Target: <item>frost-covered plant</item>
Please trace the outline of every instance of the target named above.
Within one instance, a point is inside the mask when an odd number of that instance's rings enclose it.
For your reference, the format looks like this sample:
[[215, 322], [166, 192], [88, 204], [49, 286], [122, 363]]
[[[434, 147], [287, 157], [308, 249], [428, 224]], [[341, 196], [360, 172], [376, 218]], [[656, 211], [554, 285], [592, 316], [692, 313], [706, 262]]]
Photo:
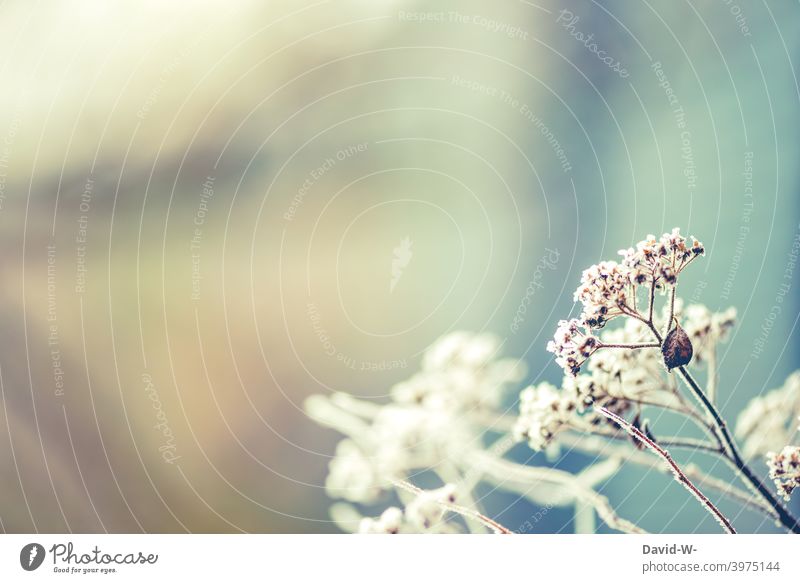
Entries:
[[[713, 500], [723, 497], [764, 513], [791, 532], [800, 533], [800, 524], [750, 466], [751, 460], [765, 457], [779, 494], [787, 499], [800, 484], [800, 447], [789, 445], [800, 408], [800, 370], [789, 377], [783, 387], [753, 400], [737, 419], [736, 436], [743, 441], [742, 454], [715, 404], [718, 382], [717, 351], [736, 321], [733, 307], [716, 314], [703, 305], [685, 305], [676, 295], [682, 272], [705, 251], [703, 244], [674, 230], [659, 237], [649, 236], [632, 248], [620, 251], [621, 261], [604, 261], [585, 270], [573, 298], [582, 305], [581, 317], [559, 321], [553, 340], [546, 346], [565, 373], [560, 387], [545, 381], [521, 390], [518, 415], [511, 420], [502, 407], [507, 390], [519, 384], [526, 374], [523, 362], [499, 357], [500, 339], [490, 334], [451, 333], [438, 341], [425, 352], [421, 372], [392, 388], [390, 402], [382, 405], [340, 393], [309, 398], [305, 407], [312, 418], [345, 434], [330, 465], [326, 488], [329, 495], [349, 502], [333, 505], [332, 516], [345, 530], [365, 532], [458, 532], [464, 527], [473, 532], [510, 532], [482, 513], [474, 490], [480, 482], [520, 494], [545, 507], [573, 507], [577, 531], [594, 532], [596, 516], [612, 528], [625, 532], [643, 532], [637, 525], [618, 516], [607, 499], [595, 490], [625, 463], [637, 463], [669, 473], [731, 534], [737, 531]], [[577, 474], [542, 465], [522, 465], [505, 457], [516, 443], [525, 443], [552, 462], [562, 446], [592, 455], [600, 460]], [[695, 464], [678, 464], [669, 452], [679, 448], [711, 454], [727, 462], [745, 488], [702, 472]], [[697, 426], [707, 437], [664, 436], [645, 416], [648, 411], [670, 412]], [[436, 489], [425, 492], [413, 484], [423, 479], [440, 483]], [[689, 367], [706, 369], [702, 388]], [[680, 378], [693, 399], [687, 398], [676, 379]], [[364, 511], [378, 518], [363, 518]]]
[[768, 459], [767, 463], [770, 470], [770, 476], [774, 481], [778, 490], [783, 496], [785, 500], [789, 500], [793, 491], [800, 486], [800, 446], [794, 446], [786, 445], [780, 453], [768, 453]]
[[[346, 435], [331, 460], [325, 486], [329, 497], [343, 500], [332, 507], [332, 517], [344, 531], [373, 533], [442, 532], [504, 532], [508, 531], [480, 512], [474, 488], [482, 481], [521, 494], [542, 507], [573, 507], [580, 527], [588, 524], [594, 512], [614, 528], [637, 533], [641, 529], [617, 517], [606, 498], [592, 488], [609, 478], [619, 466], [617, 459], [600, 462], [575, 475], [558, 469], [519, 465], [502, 457], [516, 444], [510, 435], [512, 421], [501, 407], [504, 393], [518, 387], [527, 370], [522, 361], [499, 357], [500, 341], [495, 335], [454, 332], [438, 340], [424, 353], [422, 371], [391, 388], [389, 402], [381, 405], [343, 393], [311, 396], [304, 405], [311, 418]], [[411, 484], [423, 476], [442, 485], [430, 495]], [[444, 491], [452, 495], [452, 499], [435, 498]]]

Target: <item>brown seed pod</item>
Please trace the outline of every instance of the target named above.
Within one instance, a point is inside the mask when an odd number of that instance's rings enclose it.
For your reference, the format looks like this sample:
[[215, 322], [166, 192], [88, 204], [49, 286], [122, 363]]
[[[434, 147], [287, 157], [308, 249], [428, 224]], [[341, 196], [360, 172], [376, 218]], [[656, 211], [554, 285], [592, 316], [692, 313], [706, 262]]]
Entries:
[[691, 361], [693, 354], [693, 348], [690, 339], [680, 325], [676, 323], [676, 327], [669, 332], [664, 340], [662, 347], [662, 353], [666, 367], [670, 371], [674, 368], [686, 365]]

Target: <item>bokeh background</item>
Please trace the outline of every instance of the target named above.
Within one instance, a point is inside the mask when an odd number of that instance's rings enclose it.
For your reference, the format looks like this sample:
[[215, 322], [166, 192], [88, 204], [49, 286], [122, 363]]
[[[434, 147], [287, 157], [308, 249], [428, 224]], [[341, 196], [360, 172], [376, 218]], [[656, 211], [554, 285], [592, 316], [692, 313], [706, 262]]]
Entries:
[[[681, 293], [714, 309], [736, 305], [742, 320], [722, 359], [721, 408], [732, 420], [749, 398], [777, 385], [800, 364], [796, 272], [786, 272], [800, 229], [798, 207], [800, 92], [797, 76], [800, 7], [797, 2], [715, 1], [698, 2], [505, 0], [175, 1], [4, 1], [0, 7], [0, 159], [0, 526], [6, 532], [336, 532], [322, 484], [338, 435], [315, 425], [301, 410], [307, 395], [339, 389], [377, 399], [416, 369], [425, 346], [455, 329], [495, 332], [505, 340], [505, 353], [526, 359], [532, 380], [560, 378], [544, 347], [556, 321], [573, 310], [572, 293], [583, 268], [644, 237], [677, 226], [706, 243], [708, 256], [686, 273]], [[668, 477], [627, 468], [602, 488], [623, 515], [656, 532], [715, 532], [717, 528]], [[485, 507], [513, 529], [534, 511], [510, 495], [497, 494]], [[543, 275], [518, 330], [511, 325], [541, 258], [555, 252], [559, 261]], [[572, 532], [570, 512], [552, 511], [536, 525], [536, 532]], [[743, 530], [773, 531], [762, 517], [746, 515], [739, 522]], [[410, 254], [399, 277], [391, 272], [397, 246]], [[791, 285], [780, 313], [772, 315], [781, 284]], [[763, 353], [753, 350], [768, 323]]]

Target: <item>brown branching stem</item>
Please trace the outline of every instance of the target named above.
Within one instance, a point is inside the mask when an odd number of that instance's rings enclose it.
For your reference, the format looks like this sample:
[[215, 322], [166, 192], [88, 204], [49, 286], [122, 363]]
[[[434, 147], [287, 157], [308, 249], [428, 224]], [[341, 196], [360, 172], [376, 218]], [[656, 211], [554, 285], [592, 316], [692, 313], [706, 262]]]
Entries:
[[712, 420], [716, 430], [723, 442], [730, 460], [732, 464], [743, 478], [746, 484], [755, 490], [776, 513], [781, 524], [792, 532], [800, 535], [800, 522], [785, 507], [772, 492], [755, 474], [743, 460], [723, 418], [686, 368], [682, 366], [678, 368], [679, 373]]
[[673, 319], [675, 315], [676, 286], [673, 285], [670, 290], [669, 307], [669, 316], [667, 320], [664, 336], [666, 336], [671, 328]]
[[[742, 477], [746, 484], [754, 490], [776, 513], [781, 524], [794, 533], [800, 533], [800, 521], [791, 514], [770, 490], [756, 475], [743, 460], [724, 420], [706, 394], [697, 383], [684, 365], [677, 368], [680, 374], [705, 412], [713, 429], [713, 433], [724, 451], [722, 455], [737, 471]], [[647, 320], [642, 319], [652, 332], [660, 345], [664, 341], [654, 323], [653, 316], [655, 298], [655, 280], [650, 287], [648, 311], [648, 316]], [[670, 318], [667, 322], [667, 331], [671, 325], [674, 315], [675, 289], [673, 285], [670, 298]], [[709, 373], [716, 374], [716, 370]]]
[[617, 344], [600, 342], [598, 345], [598, 349], [601, 348], [613, 348], [632, 349], [655, 348], [659, 348], [661, 344], [653, 343], [624, 344]]
[[616, 423], [633, 437], [638, 440], [662, 458], [672, 471], [675, 479], [689, 491], [694, 497], [698, 499], [717, 520], [726, 532], [734, 535], [736, 531], [731, 523], [713, 503], [700, 491], [672, 458], [668, 451], [661, 447], [641, 431], [619, 416], [603, 407], [598, 407], [597, 410], [603, 415]]

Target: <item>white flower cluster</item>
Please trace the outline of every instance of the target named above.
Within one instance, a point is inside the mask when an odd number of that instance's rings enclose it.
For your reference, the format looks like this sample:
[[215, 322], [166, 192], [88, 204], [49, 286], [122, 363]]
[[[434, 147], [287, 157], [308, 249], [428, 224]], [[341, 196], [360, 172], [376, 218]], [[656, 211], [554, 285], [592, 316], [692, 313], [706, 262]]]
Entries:
[[384, 492], [392, 487], [390, 481], [404, 478], [413, 471], [438, 467], [444, 462], [451, 462], [466, 452], [465, 443], [481, 444], [479, 438], [485, 428], [474, 423], [474, 414], [489, 410], [501, 401], [502, 394], [510, 384], [519, 382], [526, 372], [524, 363], [517, 360], [498, 358], [500, 342], [494, 335], [456, 332], [439, 339], [424, 354], [422, 371], [391, 389], [391, 402], [381, 406], [340, 393], [327, 396], [313, 396], [306, 401], [306, 412], [317, 421], [348, 436], [337, 445], [326, 480], [326, 489], [329, 496], [367, 505], [376, 503]]
[[583, 272], [581, 282], [574, 295], [574, 301], [583, 303], [583, 311], [580, 318], [589, 327], [593, 328], [600, 327], [608, 320], [622, 313], [621, 308], [628, 305], [628, 301], [635, 295], [634, 287], [631, 282], [628, 268], [613, 261], [605, 261], [590, 267]]
[[580, 319], [560, 320], [554, 338], [547, 345], [547, 350], [556, 355], [556, 363], [570, 374], [575, 375], [579, 372], [584, 361], [596, 351], [599, 345], [598, 339]]
[[795, 371], [787, 379], [784, 385], [752, 400], [737, 418], [735, 434], [743, 442], [742, 450], [745, 457], [752, 458], [763, 455], [770, 451], [776, 451], [791, 441], [795, 428], [794, 424], [800, 412], [800, 371]]
[[444, 520], [447, 506], [456, 502], [456, 486], [448, 484], [436, 490], [422, 491], [402, 510], [397, 507], [389, 507], [377, 518], [364, 518], [360, 523], [358, 532], [364, 534], [418, 534], [422, 533], [439, 534], [460, 532], [458, 526]]
[[336, 452], [329, 465], [329, 470], [326, 480], [326, 489], [329, 495], [342, 498], [353, 502], [372, 503], [378, 499], [382, 489], [382, 485], [379, 476], [381, 472], [364, 453], [355, 441], [346, 438], [337, 445]]
[[371, 423], [338, 444], [335, 457], [330, 462], [326, 485], [329, 496], [364, 504], [374, 503], [382, 492], [389, 487], [389, 481], [403, 477], [413, 470], [435, 466], [449, 455], [449, 450], [470, 438], [467, 426], [456, 417], [442, 410], [430, 410], [420, 407], [397, 405], [388, 405], [378, 409]]
[[[646, 348], [633, 350], [611, 348], [596, 353], [589, 362], [587, 368], [589, 374], [596, 384], [603, 386], [609, 396], [617, 398], [638, 398], [650, 393], [657, 392], [663, 389], [663, 362], [658, 348]], [[611, 330], [604, 331], [601, 335], [602, 343], [609, 345], [639, 344], [651, 339], [649, 330], [640, 320], [626, 319], [624, 326]]]
[[517, 359], [497, 359], [500, 341], [493, 333], [472, 334], [465, 332], [453, 332], [441, 338], [428, 349], [423, 357], [422, 370], [408, 380], [398, 384], [392, 390], [392, 398], [399, 403], [417, 405], [430, 409], [471, 410], [478, 408], [494, 408], [499, 404], [507, 387], [519, 383], [526, 373], [525, 364]]
[[[524, 389], [520, 395], [520, 412], [514, 433], [516, 440], [525, 441], [535, 450], [543, 449], [552, 442], [558, 432], [569, 428], [588, 431], [594, 426], [606, 423], [606, 418], [592, 412], [593, 406], [601, 406], [621, 416], [629, 411], [633, 402], [656, 404], [669, 403], [674, 397], [667, 389], [663, 375], [664, 367], [660, 351], [655, 347], [632, 350], [612, 348], [592, 352], [584, 373], [577, 374], [579, 366], [565, 374], [560, 390], [546, 382]], [[635, 319], [627, 319], [622, 327], [603, 331], [598, 338], [593, 336], [592, 347], [639, 344], [650, 340], [650, 332], [644, 323]], [[557, 336], [563, 351], [578, 350], [575, 346], [569, 347], [569, 334], [576, 333], [575, 338], [586, 338], [588, 333], [579, 329], [577, 319], [561, 323]], [[579, 352], [577, 356], [566, 357], [581, 358], [580, 365], [588, 355]], [[617, 428], [613, 423], [608, 427]]]
[[535, 450], [542, 450], [550, 443], [559, 431], [569, 428], [574, 421], [578, 403], [570, 395], [547, 382], [543, 382], [538, 385], [526, 387], [520, 394], [520, 410], [518, 419], [513, 428], [513, 436], [518, 441], [527, 441], [531, 448]]
[[[553, 339], [546, 348], [556, 355], [556, 362], [568, 373], [574, 376], [579, 372], [584, 361], [601, 347], [597, 337], [593, 336], [591, 330], [604, 327], [611, 319], [621, 316], [642, 317], [637, 310], [637, 300], [638, 286], [646, 285], [662, 290], [677, 283], [678, 274], [697, 256], [704, 253], [704, 246], [693, 237], [689, 243], [676, 227], [672, 232], [663, 234], [660, 238], [650, 235], [634, 247], [619, 251], [623, 261], [604, 261], [590, 267], [583, 272], [580, 284], [574, 294], [574, 300], [582, 304], [581, 318], [560, 321]], [[725, 325], [724, 318], [712, 323], [721, 327]], [[702, 336], [703, 330], [699, 325], [696, 332]], [[711, 343], [711, 331], [705, 335]]]
[[777, 490], [787, 502], [795, 489], [800, 488], [800, 446], [796, 446], [786, 445], [780, 453], [769, 452], [767, 455], [767, 462], [770, 478], [774, 480]]
[[704, 246], [695, 238], [691, 237], [691, 243], [687, 244], [687, 238], [681, 235], [679, 228], [674, 228], [671, 233], [665, 233], [658, 239], [652, 235], [648, 235], [646, 239], [637, 243], [636, 247], [622, 250], [618, 253], [623, 257], [622, 264], [627, 268], [630, 281], [638, 285], [653, 284], [660, 288], [665, 285], [675, 285], [678, 275], [693, 258], [704, 253]]

